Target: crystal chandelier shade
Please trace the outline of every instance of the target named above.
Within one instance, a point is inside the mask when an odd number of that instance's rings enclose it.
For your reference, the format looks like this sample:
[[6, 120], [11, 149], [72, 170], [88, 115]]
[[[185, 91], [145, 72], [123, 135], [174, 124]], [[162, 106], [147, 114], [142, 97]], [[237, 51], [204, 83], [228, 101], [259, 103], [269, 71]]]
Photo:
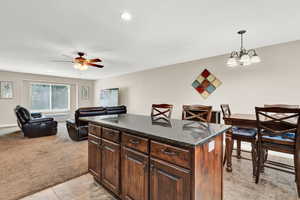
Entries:
[[227, 66], [230, 67], [235, 67], [239, 65], [244, 66], [248, 66], [252, 64], [261, 62], [261, 60], [254, 49], [246, 50], [243, 46], [243, 34], [247, 33], [246, 32], [245, 30], [242, 30], [237, 33], [241, 35], [241, 46], [240, 51], [233, 51], [230, 55], [229, 59], [227, 61]]

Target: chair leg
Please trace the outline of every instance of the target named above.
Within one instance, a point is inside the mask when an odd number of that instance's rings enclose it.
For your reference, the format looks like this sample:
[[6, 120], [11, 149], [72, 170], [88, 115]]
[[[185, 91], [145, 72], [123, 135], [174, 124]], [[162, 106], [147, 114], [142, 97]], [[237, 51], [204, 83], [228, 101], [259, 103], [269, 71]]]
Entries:
[[299, 172], [300, 166], [300, 157], [298, 148], [300, 147], [296, 147], [296, 150], [294, 154], [294, 158], [295, 178], [297, 187], [298, 197], [299, 199], [300, 197], [300, 170]]
[[227, 172], [232, 172], [232, 153], [233, 145], [234, 141], [232, 137], [232, 131], [230, 130], [229, 129], [226, 133], [226, 168]]
[[237, 158], [240, 159], [241, 159], [241, 140], [237, 140]]
[[265, 152], [264, 163], [267, 161], [268, 157], [268, 150], [266, 148]]
[[255, 176], [256, 168], [257, 164], [257, 160], [256, 147], [256, 142], [252, 142], [251, 144], [252, 148], [251, 152], [252, 158], [253, 175], [254, 178]]
[[[227, 159], [227, 154], [226, 151], [223, 159], [223, 168], [225, 166]], [[225, 145], [225, 149], [228, 149], [226, 147]]]
[[268, 156], [268, 150], [264, 148], [261, 148], [261, 155], [262, 153], [261, 157], [262, 155], [261, 159], [261, 163], [262, 163], [261, 167], [260, 171], [261, 169], [261, 173], [264, 173], [264, 168], [265, 170], [264, 165], [267, 160]]
[[257, 155], [258, 159], [257, 157], [256, 168], [256, 175], [255, 173], [256, 178], [255, 183], [258, 184], [261, 170], [261, 146], [259, 143], [255, 146], [257, 146], [257, 151], [256, 149]]

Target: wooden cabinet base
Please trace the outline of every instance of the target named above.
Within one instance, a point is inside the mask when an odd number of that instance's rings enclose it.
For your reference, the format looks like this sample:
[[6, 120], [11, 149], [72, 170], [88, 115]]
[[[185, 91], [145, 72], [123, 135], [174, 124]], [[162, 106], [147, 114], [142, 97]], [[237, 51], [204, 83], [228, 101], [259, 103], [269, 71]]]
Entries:
[[170, 144], [157, 140], [152, 140], [146, 137], [137, 136], [127, 131], [124, 133], [117, 129], [105, 129], [104, 134], [105, 138], [99, 138], [99, 133], [103, 133], [101, 126], [99, 131], [95, 125], [89, 130], [93, 130], [89, 139], [89, 170], [97, 182], [103, 186], [113, 194], [117, 199], [128, 200], [223, 200], [223, 172], [222, 168], [223, 146], [223, 134], [213, 137], [206, 143], [192, 147]]

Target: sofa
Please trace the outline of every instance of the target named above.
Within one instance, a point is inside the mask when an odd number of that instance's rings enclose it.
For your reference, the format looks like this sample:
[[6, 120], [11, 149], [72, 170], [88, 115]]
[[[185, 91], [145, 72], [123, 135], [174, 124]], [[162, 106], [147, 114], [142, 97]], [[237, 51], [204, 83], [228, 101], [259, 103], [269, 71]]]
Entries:
[[122, 114], [127, 113], [127, 109], [126, 106], [121, 105], [123, 106], [105, 107], [90, 107], [80, 108], [75, 111], [75, 114], [74, 119], [70, 119], [66, 121], [66, 124], [69, 135], [71, 139], [75, 141], [79, 141], [84, 140], [88, 138], [88, 122], [79, 119], [82, 117], [98, 116], [105, 115]]
[[49, 118], [43, 117], [41, 113], [30, 113], [27, 109], [23, 107], [18, 105], [14, 110], [17, 120], [18, 125], [22, 131], [25, 137], [32, 138], [40, 137], [45, 136], [56, 135], [57, 133], [57, 123], [53, 118]]

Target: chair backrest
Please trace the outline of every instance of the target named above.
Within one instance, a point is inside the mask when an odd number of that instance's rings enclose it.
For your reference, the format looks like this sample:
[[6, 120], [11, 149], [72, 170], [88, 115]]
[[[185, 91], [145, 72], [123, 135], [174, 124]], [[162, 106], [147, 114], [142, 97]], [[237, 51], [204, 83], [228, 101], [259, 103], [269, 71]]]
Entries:
[[29, 111], [25, 108], [21, 106], [18, 105], [14, 110], [15, 114], [17, 118], [18, 124], [20, 127], [26, 123], [31, 120], [31, 116]]
[[173, 105], [169, 104], [152, 104], [151, 117], [151, 118], [156, 120], [159, 119], [163, 119], [170, 120], [171, 118], [172, 111], [173, 109]]
[[[270, 136], [272, 137], [279, 136], [286, 139], [293, 140], [295, 141], [298, 135], [299, 135], [300, 127], [299, 119], [300, 115], [300, 109], [296, 108], [271, 107], [255, 107], [257, 122], [258, 135], [259, 139], [260, 140], [262, 136]], [[287, 133], [294, 133], [296, 137], [289, 137], [288, 138]]]
[[212, 110], [212, 106], [196, 105], [183, 105], [182, 118], [184, 120], [189, 120], [205, 122], [211, 122]]
[[225, 117], [230, 117], [231, 113], [231, 111], [229, 105], [230, 104], [221, 104], [221, 108], [223, 116], [223, 117], [227, 118]]
[[299, 108], [299, 105], [295, 105], [283, 104], [265, 104], [264, 107], [275, 107], [290, 108]]

